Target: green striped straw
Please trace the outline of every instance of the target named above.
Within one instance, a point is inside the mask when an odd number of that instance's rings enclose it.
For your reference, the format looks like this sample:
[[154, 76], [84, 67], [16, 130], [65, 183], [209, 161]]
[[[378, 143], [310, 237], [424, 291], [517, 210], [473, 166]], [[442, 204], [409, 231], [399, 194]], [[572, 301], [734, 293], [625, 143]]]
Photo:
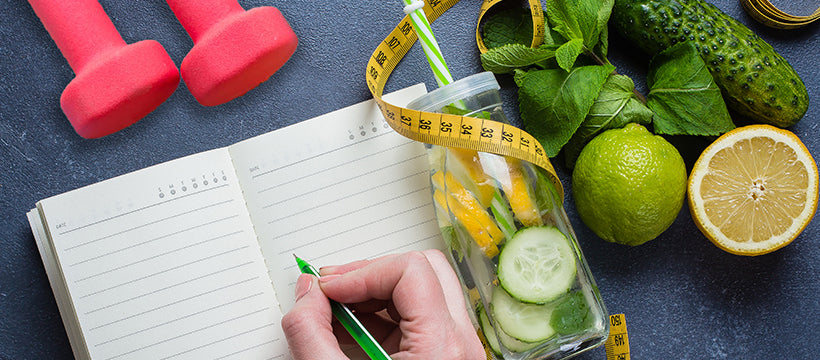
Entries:
[[415, 31], [420, 41], [425, 54], [440, 88], [453, 82], [453, 79], [447, 66], [423, 9], [424, 4], [424, 0], [403, 0], [405, 6], [404, 11], [410, 18]]

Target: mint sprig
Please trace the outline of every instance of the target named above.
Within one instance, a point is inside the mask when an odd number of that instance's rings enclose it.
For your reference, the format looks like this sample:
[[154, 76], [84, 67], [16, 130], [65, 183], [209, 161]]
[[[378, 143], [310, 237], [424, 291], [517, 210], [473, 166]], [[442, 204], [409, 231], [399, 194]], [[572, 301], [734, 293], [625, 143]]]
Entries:
[[611, 65], [592, 65], [573, 68], [570, 72], [559, 69], [534, 70], [526, 71], [518, 70], [515, 74], [515, 81], [519, 88], [519, 105], [521, 119], [527, 131], [540, 142], [549, 157], [554, 157], [570, 139], [586, 117], [608, 77], [615, 68]]
[[[506, 24], [505, 26], [484, 26], [484, 38], [505, 39], [487, 44], [491, 49], [480, 57], [485, 70], [501, 74], [514, 73], [519, 89], [519, 111], [526, 130], [538, 139], [550, 157], [555, 157], [563, 148], [567, 166], [571, 167], [584, 145], [596, 135], [608, 129], [622, 127], [631, 121], [646, 125], [654, 122], [655, 133], [670, 135], [716, 135], [734, 128], [722, 97], [703, 61], [690, 45], [674, 47], [657, 56], [651, 63], [648, 81], [650, 93], [647, 99], [635, 89], [632, 80], [615, 72], [608, 59], [608, 37], [607, 24], [614, 0], [546, 0], [545, 7], [546, 45], [531, 49], [532, 21], [528, 9], [506, 10], [491, 17], [487, 23]], [[510, 29], [515, 33], [499, 34]]]

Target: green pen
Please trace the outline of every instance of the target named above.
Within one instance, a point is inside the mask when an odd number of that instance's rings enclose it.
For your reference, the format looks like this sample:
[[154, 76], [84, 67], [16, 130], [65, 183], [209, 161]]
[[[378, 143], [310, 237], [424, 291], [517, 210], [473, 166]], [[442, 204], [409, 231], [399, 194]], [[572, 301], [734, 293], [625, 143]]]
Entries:
[[[365, 328], [348, 307], [329, 298], [331, 309], [333, 314], [367, 354], [372, 360], [392, 360], [388, 354]], [[294, 254], [298, 266], [301, 272], [319, 277], [319, 272], [311, 265]]]

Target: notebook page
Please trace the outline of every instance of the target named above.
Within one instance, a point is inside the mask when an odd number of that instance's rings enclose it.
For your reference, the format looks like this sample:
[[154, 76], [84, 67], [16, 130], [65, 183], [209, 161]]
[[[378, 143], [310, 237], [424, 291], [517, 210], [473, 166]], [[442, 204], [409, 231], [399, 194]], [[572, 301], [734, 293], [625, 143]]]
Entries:
[[[375, 103], [371, 100], [239, 143], [230, 148], [274, 286], [284, 312], [288, 311], [293, 303], [295, 281], [299, 274], [293, 255], [297, 255], [317, 266], [346, 263], [355, 260], [404, 251], [443, 247], [431, 199], [426, 151], [423, 145], [399, 135], [387, 125]], [[399, 106], [426, 93], [423, 83], [384, 97], [388, 101]]]
[[145, 169], [42, 201], [38, 206], [44, 216], [52, 247], [73, 305], [72, 311], [79, 325], [91, 358], [104, 360], [125, 359], [198, 359], [207, 358], [262, 359], [287, 357], [287, 345], [281, 333], [281, 315], [228, 152], [223, 149], [198, 154]]

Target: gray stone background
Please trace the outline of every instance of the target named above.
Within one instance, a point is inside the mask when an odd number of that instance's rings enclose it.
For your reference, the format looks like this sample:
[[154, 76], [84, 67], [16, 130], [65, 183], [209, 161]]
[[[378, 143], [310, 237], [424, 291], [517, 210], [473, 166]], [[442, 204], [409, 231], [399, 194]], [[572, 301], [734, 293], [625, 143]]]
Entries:
[[[59, 96], [74, 74], [27, 2], [22, 0], [0, 1], [0, 235], [0, 359], [71, 359], [70, 347], [25, 215], [40, 199], [186, 155], [221, 147], [371, 98], [364, 81], [365, 65], [374, 48], [402, 18], [400, 0], [372, 1], [242, 0], [244, 8], [271, 5], [280, 8], [299, 38], [300, 44], [292, 59], [269, 80], [239, 99], [218, 107], [200, 107], [182, 83], [171, 98], [137, 124], [103, 139], [85, 140], [76, 135], [59, 107]], [[636, 248], [610, 244], [596, 237], [580, 220], [574, 208], [568, 171], [555, 161], [567, 191], [566, 208], [610, 313], [626, 313], [632, 359], [817, 359], [820, 345], [816, 340], [820, 322], [820, 220], [815, 219], [792, 244], [772, 254], [751, 258], [730, 255], [711, 244], [694, 226], [686, 204], [673, 225], [657, 239]], [[802, 139], [815, 158], [820, 159], [820, 143], [817, 132], [820, 119], [820, 22], [799, 30], [773, 30], [758, 24], [743, 11], [739, 1], [713, 0], [717, 6], [749, 26], [777, 49], [796, 69], [807, 85], [812, 104], [803, 120], [790, 129]], [[127, 43], [154, 38], [164, 46], [178, 67], [193, 43], [163, 0], [100, 1]], [[481, 70], [473, 33], [480, 0], [462, 0], [432, 25], [456, 80]], [[424, 81], [430, 90], [437, 86], [419, 46], [415, 45], [387, 83], [387, 92]], [[645, 77], [648, 58], [613, 34], [609, 59], [645, 93]], [[519, 125], [514, 85], [509, 77], [499, 77], [509, 119]], [[680, 147], [689, 167], [709, 140], [683, 138], [671, 140]], [[777, 5], [796, 14], [808, 14], [818, 6], [817, 0], [777, 1]], [[605, 359], [603, 346], [578, 357], [582, 359]]]

